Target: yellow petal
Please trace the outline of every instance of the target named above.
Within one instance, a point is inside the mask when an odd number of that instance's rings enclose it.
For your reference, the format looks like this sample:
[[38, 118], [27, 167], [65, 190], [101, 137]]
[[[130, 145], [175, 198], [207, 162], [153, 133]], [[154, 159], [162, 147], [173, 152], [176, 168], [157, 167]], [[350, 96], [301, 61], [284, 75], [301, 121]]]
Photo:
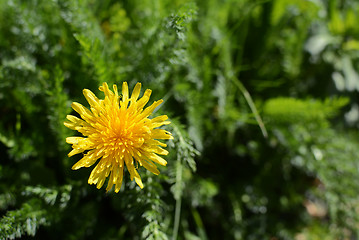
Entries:
[[101, 108], [101, 106], [99, 100], [95, 95], [94, 93], [87, 89], [85, 89], [84, 88], [83, 93], [87, 101], [90, 105], [92, 107], [96, 109], [96, 110]]
[[140, 177], [138, 176], [137, 178], [137, 176], [133, 179], [135, 179], [135, 181], [140, 188], [143, 189], [144, 186]]
[[152, 123], [161, 122], [162, 122], [168, 119], [168, 116], [166, 115], [163, 115], [156, 117], [152, 119], [151, 120]]
[[171, 123], [170, 121], [164, 121], [162, 122], [156, 122], [151, 124], [152, 129], [153, 128], [156, 128], [162, 126], [163, 125], [167, 125]]
[[85, 150], [83, 149], [73, 149], [68, 155], [68, 157], [70, 157], [79, 153], [81, 153]]
[[67, 115], [66, 118], [71, 122], [76, 123], [80, 123], [85, 122], [83, 120], [75, 116], [71, 115]]
[[[68, 122], [64, 122], [65, 126], [73, 127], [77, 128], [75, 127], [81, 127], [85, 126], [89, 127], [92, 126], [83, 120], [75, 116], [71, 115], [67, 115], [66, 118], [70, 121]], [[73, 129], [76, 130], [78, 129]]]
[[89, 110], [79, 103], [75, 102], [73, 102], [71, 106], [72, 106], [72, 107], [76, 112], [80, 114], [83, 119], [88, 121], [93, 119], [94, 117], [90, 110]]
[[148, 102], [150, 98], [150, 96], [152, 92], [150, 89], [146, 89], [146, 90], [142, 98], [140, 98], [137, 102], [137, 111], [142, 111], [142, 110], [144, 107]]
[[166, 161], [161, 157], [157, 155], [154, 153], [146, 153], [145, 155], [148, 159], [152, 160], [152, 161], [164, 166], [166, 166], [167, 165], [167, 161]]
[[75, 164], [72, 166], [72, 170], [76, 170], [82, 167], [89, 167], [93, 165], [101, 156], [99, 157], [97, 154], [98, 150], [91, 150], [81, 159]]
[[150, 106], [145, 109], [144, 110], [141, 114], [141, 115], [145, 115], [145, 117], [149, 116], [163, 101], [162, 99], [157, 101], [156, 101]]
[[87, 138], [79, 137], [67, 137], [66, 139], [66, 143], [73, 144], [78, 144], [80, 140], [81, 141], [85, 139]]
[[145, 96], [143, 96], [137, 103], [137, 111], [139, 111], [146, 105], [149, 100], [149, 97]]
[[107, 192], [112, 189], [112, 188], [114, 184], [114, 180], [113, 180], [115, 177], [114, 172], [112, 169], [110, 176], [107, 187], [106, 188], [106, 192]]
[[118, 92], [117, 85], [115, 84], [113, 84], [113, 90], [117, 99], [118, 96]]
[[155, 164], [150, 161], [149, 162], [144, 159], [141, 157], [142, 155], [139, 151], [135, 150], [137, 151], [134, 151], [135, 157], [140, 164], [143, 165], [146, 169], [150, 171], [156, 175], [158, 175], [160, 173]]
[[97, 170], [99, 167], [99, 165], [96, 165], [96, 166], [91, 172], [90, 176], [88, 180], [88, 184], [96, 184], [98, 181], [98, 175], [99, 175]]
[[135, 122], [139, 122], [143, 119], [149, 116], [163, 101], [164, 100], [158, 100], [160, 101], [156, 101], [151, 105], [145, 109], [144, 109], [142, 113], [135, 117], [134, 120]]
[[136, 84], [131, 96], [131, 101], [136, 102], [139, 96], [141, 88], [141, 83], [138, 83]]
[[[90, 184], [99, 184], [106, 176], [105, 166], [107, 161], [107, 158], [105, 157], [104, 156], [92, 171], [88, 180], [89, 185]], [[98, 186], [100, 185], [96, 185]]]
[[124, 158], [125, 158], [125, 162], [128, 170], [130, 172], [130, 176], [131, 180], [135, 179], [135, 181], [139, 186], [142, 190], [143, 186], [143, 184], [139, 174], [138, 173], [135, 168], [133, 162], [133, 157], [128, 154], [126, 154]]
[[123, 82], [122, 89], [122, 98], [123, 100], [121, 101], [126, 101], [128, 99], [129, 95], [128, 87], [127, 82]]
[[123, 167], [120, 167], [116, 169], [117, 178], [115, 182], [116, 186], [115, 187], [115, 192], [118, 193], [121, 188], [123, 177]]
[[152, 132], [152, 138], [157, 139], [173, 139], [173, 137], [170, 132], [167, 131], [163, 129], [153, 129]]
[[77, 129], [78, 125], [71, 122], [64, 122], [64, 125], [68, 128], [69, 128], [73, 130], [77, 130], [76, 127]]
[[99, 173], [99, 177], [98, 179], [97, 186], [96, 186], [99, 190], [102, 187], [105, 182], [105, 181], [109, 174], [111, 170], [110, 168], [105, 168], [104, 170]]
[[146, 144], [149, 145], [158, 145], [162, 147], [166, 147], [167, 145], [166, 144], [159, 141], [157, 140], [151, 139], [147, 141]]
[[145, 160], [141, 160], [142, 165], [148, 170], [156, 175], [159, 175], [160, 172], [159, 171], [155, 165], [153, 164], [151, 164]]
[[123, 172], [123, 168], [121, 167], [117, 164], [116, 164], [112, 166], [112, 168], [110, 178], [108, 182], [108, 185], [106, 189], [107, 192], [112, 189], [113, 185], [117, 184], [116, 185], [115, 192], [117, 193], [120, 189], [122, 184]]
[[145, 152], [154, 153], [162, 155], [167, 155], [169, 152], [166, 150], [161, 148], [161, 147], [153, 145], [147, 145], [149, 146], [144, 146], [142, 147], [143, 151], [143, 154], [145, 154]]
[[99, 87], [99, 90], [103, 92], [104, 92], [105, 96], [109, 97], [110, 95], [111, 97], [112, 92], [109, 90], [108, 85], [105, 81], [102, 86]]

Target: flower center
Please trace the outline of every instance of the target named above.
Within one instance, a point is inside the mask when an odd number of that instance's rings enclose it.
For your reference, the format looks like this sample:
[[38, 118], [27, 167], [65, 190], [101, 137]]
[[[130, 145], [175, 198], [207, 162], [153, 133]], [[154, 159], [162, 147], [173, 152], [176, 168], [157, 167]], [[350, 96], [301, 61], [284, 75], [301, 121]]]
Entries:
[[135, 136], [133, 132], [129, 132], [125, 135], [123, 131], [122, 134], [117, 134], [114, 136], [108, 137], [104, 142], [104, 146], [113, 150], [118, 151], [124, 152], [126, 150], [130, 148], [140, 148], [144, 142], [144, 138], [141, 136]]

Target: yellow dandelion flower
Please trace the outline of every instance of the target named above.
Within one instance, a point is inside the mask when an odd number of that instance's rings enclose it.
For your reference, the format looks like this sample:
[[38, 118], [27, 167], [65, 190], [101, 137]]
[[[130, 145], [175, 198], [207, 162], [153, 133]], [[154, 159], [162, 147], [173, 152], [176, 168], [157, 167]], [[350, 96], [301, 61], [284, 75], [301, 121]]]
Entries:
[[72, 108], [80, 115], [82, 119], [72, 115], [67, 116], [68, 121], [64, 122], [65, 126], [81, 133], [85, 137], [70, 137], [66, 138], [66, 142], [72, 145], [73, 150], [67, 155], [70, 157], [76, 154], [84, 153], [83, 158], [73, 165], [72, 169], [76, 170], [82, 167], [91, 167], [99, 158], [100, 160], [96, 166], [92, 171], [88, 181], [89, 184], [96, 184], [98, 189], [102, 187], [107, 177], [110, 175], [106, 190], [109, 191], [115, 184], [115, 193], [119, 192], [122, 184], [123, 174], [125, 165], [130, 174], [131, 182], [133, 178], [140, 188], [144, 187], [137, 169], [139, 164], [158, 176], [159, 172], [154, 162], [164, 166], [168, 163], [162, 158], [156, 154], [167, 155], [168, 151], [160, 147], [165, 147], [167, 145], [155, 139], [173, 139], [172, 135], [167, 131], [163, 129], [158, 129], [159, 126], [170, 124], [166, 115], [159, 116], [152, 119], [148, 118], [153, 111], [164, 101], [162, 100], [156, 101], [151, 105], [144, 109], [144, 106], [148, 103], [152, 91], [149, 89], [145, 90], [143, 97], [139, 99], [141, 84], [137, 83], [132, 93], [131, 97], [129, 97], [128, 85], [125, 81], [122, 86], [122, 97], [118, 93], [117, 86], [113, 84], [113, 93], [109, 88], [106, 82], [98, 89], [105, 93], [105, 100], [99, 99], [89, 89], [84, 89], [83, 93], [90, 106], [90, 110], [76, 102], [72, 102]]

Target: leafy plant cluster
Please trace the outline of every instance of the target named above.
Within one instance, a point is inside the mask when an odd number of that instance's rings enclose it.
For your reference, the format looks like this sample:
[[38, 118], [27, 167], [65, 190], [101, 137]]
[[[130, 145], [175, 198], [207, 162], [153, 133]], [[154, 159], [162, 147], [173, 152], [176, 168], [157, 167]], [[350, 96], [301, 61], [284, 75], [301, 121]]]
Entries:
[[[353, 0], [272, 0], [146, 1], [42, 0], [0, 0], [0, 154], [0, 239], [290, 239], [358, 239], [359, 190], [359, 109], [358, 105], [359, 75], [357, 71], [359, 62], [359, 3]], [[142, 191], [125, 175], [121, 191], [106, 193], [86, 184], [91, 169], [70, 170], [78, 158], [66, 156], [70, 149], [64, 139], [74, 133], [63, 125], [73, 100], [87, 106], [81, 90], [87, 88], [100, 95], [96, 89], [104, 82], [121, 86], [122, 81], [128, 81], [131, 90], [137, 81], [153, 91], [151, 99], [163, 99], [164, 103], [156, 114], [168, 114], [172, 123], [167, 127], [174, 137], [168, 144], [167, 167], [162, 167], [159, 177], [139, 168], [145, 187]]]

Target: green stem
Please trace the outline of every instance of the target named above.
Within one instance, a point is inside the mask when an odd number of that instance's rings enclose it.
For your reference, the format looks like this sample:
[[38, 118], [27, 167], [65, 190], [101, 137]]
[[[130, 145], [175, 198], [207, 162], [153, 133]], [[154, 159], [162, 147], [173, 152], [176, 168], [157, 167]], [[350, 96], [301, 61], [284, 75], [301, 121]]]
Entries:
[[[177, 196], [175, 196], [176, 200], [175, 214], [174, 221], [174, 227], [172, 239], [175, 240], [177, 239], [179, 227], [180, 218], [181, 208], [181, 196], [180, 194]], [[178, 159], [176, 175], [176, 184], [182, 184], [182, 164], [181, 164], [179, 159]]]
[[175, 216], [174, 225], [173, 240], [176, 240], [177, 238], [179, 226], [180, 215], [181, 207], [181, 198], [179, 198], [176, 202]]
[[244, 86], [237, 78], [233, 77], [232, 80], [242, 93], [246, 100], [250, 108], [253, 113], [256, 120], [261, 130], [264, 137], [267, 138], [268, 136], [268, 134], [264, 124], [261, 118], [253, 101], [249, 93]]

